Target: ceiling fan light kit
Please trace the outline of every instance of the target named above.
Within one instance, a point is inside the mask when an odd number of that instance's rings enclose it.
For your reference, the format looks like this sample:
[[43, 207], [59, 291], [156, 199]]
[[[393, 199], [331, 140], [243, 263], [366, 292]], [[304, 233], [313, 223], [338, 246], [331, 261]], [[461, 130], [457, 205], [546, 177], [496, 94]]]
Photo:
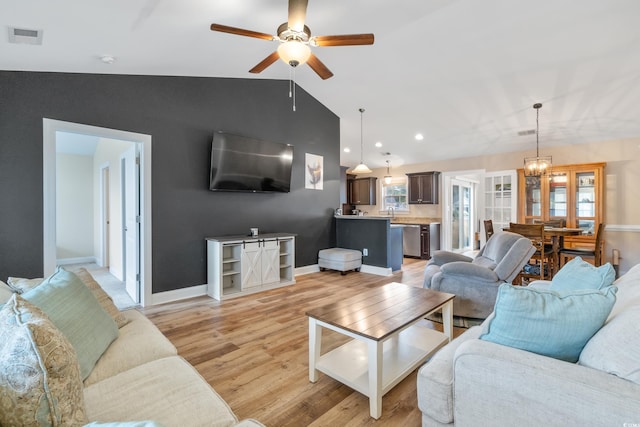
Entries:
[[293, 67], [306, 63], [312, 53], [308, 45], [296, 40], [292, 40], [280, 44], [277, 49], [278, 54], [281, 60]]
[[542, 103], [537, 103], [532, 106], [536, 111], [536, 157], [528, 157], [524, 158], [524, 175], [528, 177], [540, 177], [550, 172], [552, 167], [552, 156], [539, 156], [539, 110], [542, 106]]

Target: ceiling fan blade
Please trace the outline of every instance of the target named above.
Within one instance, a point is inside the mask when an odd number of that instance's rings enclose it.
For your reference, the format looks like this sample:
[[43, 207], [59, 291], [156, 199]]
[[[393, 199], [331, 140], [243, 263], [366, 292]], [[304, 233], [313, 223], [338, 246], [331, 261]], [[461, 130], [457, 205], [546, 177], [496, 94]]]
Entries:
[[335, 35], [323, 36], [317, 36], [312, 38], [312, 44], [319, 46], [338, 46], [361, 45], [372, 45], [374, 42], [374, 34], [369, 33], [367, 34]]
[[273, 40], [274, 38], [272, 35], [264, 33], [227, 26], [213, 23], [210, 27], [211, 30], [221, 32], [238, 35], [256, 38], [267, 40]]
[[308, 0], [289, 0], [288, 13], [288, 27], [293, 30], [301, 32], [304, 28]]
[[261, 72], [279, 59], [279, 55], [277, 51], [275, 51], [255, 66], [248, 72], [253, 73], [257, 74]]
[[309, 58], [308, 57], [307, 63], [312, 69], [314, 71], [324, 80], [325, 80], [333, 76], [333, 74], [312, 52]]

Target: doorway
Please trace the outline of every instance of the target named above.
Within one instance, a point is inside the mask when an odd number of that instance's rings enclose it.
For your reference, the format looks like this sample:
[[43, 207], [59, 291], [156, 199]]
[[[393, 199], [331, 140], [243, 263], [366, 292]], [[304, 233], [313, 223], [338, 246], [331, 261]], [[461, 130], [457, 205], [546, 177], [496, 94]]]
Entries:
[[478, 214], [478, 190], [484, 170], [448, 172], [443, 173], [443, 184], [442, 241], [442, 249], [462, 253], [472, 251], [476, 248], [478, 226], [477, 222]]
[[[56, 213], [56, 140], [59, 132], [87, 135], [107, 140], [125, 141], [139, 150], [139, 160], [134, 160], [133, 165], [139, 173], [139, 179], [133, 181], [136, 186], [138, 213], [134, 215], [137, 231], [137, 236], [134, 248], [136, 271], [133, 277], [137, 279], [138, 283], [133, 290], [136, 302], [144, 306], [152, 304], [151, 281], [151, 147], [151, 137], [147, 135], [48, 119], [43, 119], [43, 189], [44, 199], [43, 238], [44, 272], [45, 276], [52, 274], [57, 264]], [[95, 234], [101, 239], [95, 258], [98, 261], [109, 264], [109, 257], [117, 247], [122, 247], [125, 240], [121, 240], [120, 246], [108, 243], [108, 239], [101, 237], [110, 231], [113, 236], [115, 216], [105, 214], [105, 204], [114, 202], [105, 202], [106, 196], [99, 195], [100, 209], [96, 223], [102, 224]], [[101, 165], [98, 175], [101, 182], [99, 186], [100, 192], [107, 191], [120, 190], [119, 186], [109, 186], [106, 178], [115, 176], [111, 171], [112, 164]], [[115, 166], [120, 166], [116, 159]]]

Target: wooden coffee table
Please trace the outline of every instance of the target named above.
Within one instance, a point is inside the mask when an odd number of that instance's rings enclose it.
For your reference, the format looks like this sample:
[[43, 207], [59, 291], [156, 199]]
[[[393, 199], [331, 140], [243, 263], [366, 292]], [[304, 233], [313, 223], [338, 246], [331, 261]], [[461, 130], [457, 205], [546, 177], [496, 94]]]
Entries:
[[[309, 380], [315, 383], [318, 379], [318, 372], [322, 372], [370, 398], [370, 415], [377, 420], [382, 414], [382, 397], [439, 349], [451, 340], [453, 335], [452, 310], [454, 295], [393, 282], [347, 299], [310, 310], [306, 314], [309, 318]], [[354, 338], [345, 344], [324, 354], [320, 351], [323, 327]], [[417, 323], [426, 316], [438, 310], [442, 311], [444, 334]]]

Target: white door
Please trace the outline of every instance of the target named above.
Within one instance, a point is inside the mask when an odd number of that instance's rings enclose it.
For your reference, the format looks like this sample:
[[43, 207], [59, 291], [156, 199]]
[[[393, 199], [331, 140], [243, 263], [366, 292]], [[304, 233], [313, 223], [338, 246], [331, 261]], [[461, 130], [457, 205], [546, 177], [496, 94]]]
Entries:
[[450, 211], [451, 237], [452, 250], [455, 252], [461, 252], [468, 251], [473, 249], [473, 239], [474, 231], [473, 224], [474, 208], [473, 204], [474, 196], [472, 183], [455, 179], [451, 179], [451, 207]]
[[109, 267], [109, 259], [110, 255], [109, 250], [110, 238], [109, 240], [110, 232], [110, 185], [109, 187], [110, 179], [110, 171], [108, 166], [106, 166], [101, 169], [101, 223], [101, 255], [99, 259], [100, 261], [99, 265], [102, 267]]
[[122, 189], [123, 235], [123, 261], [125, 284], [126, 291], [136, 303], [140, 303], [139, 274], [139, 241], [140, 237], [139, 216], [140, 209], [139, 196], [139, 173], [138, 150], [137, 143], [124, 152], [121, 158]]
[[241, 287], [243, 290], [251, 287], [258, 286], [262, 283], [261, 266], [261, 248], [259, 242], [248, 242], [243, 244], [243, 248], [241, 254], [241, 264], [242, 268], [241, 279]]
[[263, 244], [261, 259], [262, 275], [262, 284], [268, 284], [278, 282], [280, 281], [280, 274], [279, 270], [280, 266], [280, 254], [278, 241], [273, 240], [268, 241], [264, 241]]

